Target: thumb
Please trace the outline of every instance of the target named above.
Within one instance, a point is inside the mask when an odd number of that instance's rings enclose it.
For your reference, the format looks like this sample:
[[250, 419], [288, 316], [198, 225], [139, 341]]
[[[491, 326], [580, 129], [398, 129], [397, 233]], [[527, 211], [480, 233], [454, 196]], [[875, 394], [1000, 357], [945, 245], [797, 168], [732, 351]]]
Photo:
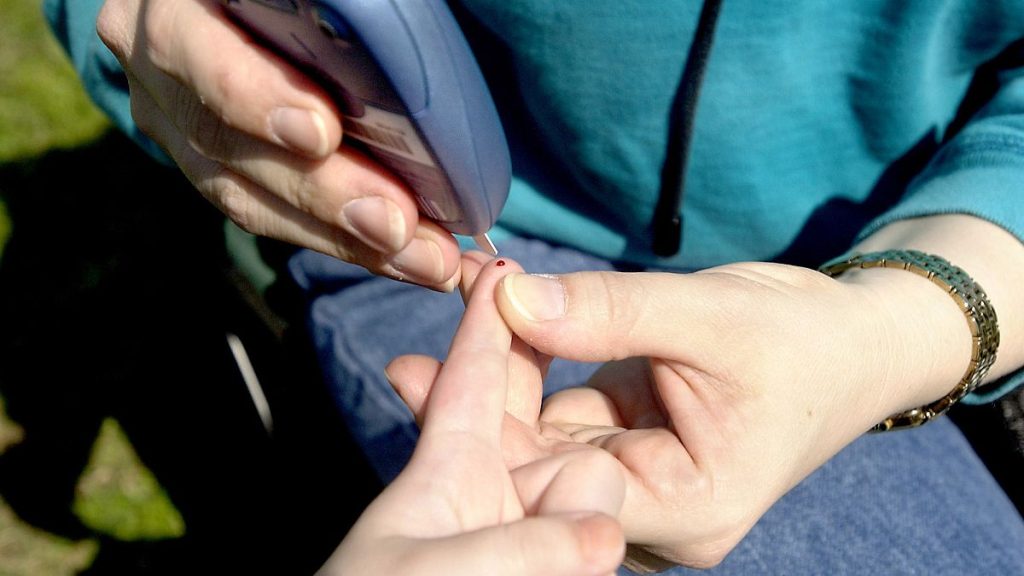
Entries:
[[530, 575], [559, 576], [601, 576], [613, 573], [624, 559], [625, 549], [624, 535], [618, 522], [611, 517], [594, 513], [571, 514], [531, 517], [515, 522], [434, 541], [420, 549], [422, 557], [418, 559], [423, 566], [445, 566], [444, 574], [490, 574], [496, 576]]
[[496, 301], [503, 318], [516, 335], [541, 352], [572, 360], [593, 362], [614, 360], [637, 356], [673, 357], [678, 355], [681, 340], [702, 342], [699, 338], [714, 337], [714, 331], [706, 323], [710, 303], [695, 290], [693, 275], [658, 273], [582, 272], [562, 275], [511, 274], [503, 278], [496, 293]]

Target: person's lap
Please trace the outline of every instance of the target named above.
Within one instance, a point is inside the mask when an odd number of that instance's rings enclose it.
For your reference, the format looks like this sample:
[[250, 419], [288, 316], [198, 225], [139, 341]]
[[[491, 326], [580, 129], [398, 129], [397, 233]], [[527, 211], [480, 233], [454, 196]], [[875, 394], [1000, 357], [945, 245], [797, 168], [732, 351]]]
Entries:
[[[837, 573], [1024, 574], [1024, 521], [948, 417], [916, 430], [864, 435], [776, 503], [713, 574], [832, 574]], [[400, 354], [419, 353], [443, 359], [464, 307], [458, 294], [443, 294], [366, 274], [365, 270], [304, 250], [289, 261], [290, 273], [310, 298], [307, 320], [326, 380], [347, 424], [380, 476], [388, 482], [401, 470], [412, 451], [418, 432], [411, 414], [385, 379], [383, 370], [389, 361]], [[550, 247], [543, 243], [513, 239], [499, 246], [503, 254], [521, 263], [529, 272], [560, 272], [613, 269], [610, 263], [570, 250]], [[545, 383], [545, 394], [583, 382], [596, 367], [556, 360]], [[686, 573], [680, 567], [669, 574]]]

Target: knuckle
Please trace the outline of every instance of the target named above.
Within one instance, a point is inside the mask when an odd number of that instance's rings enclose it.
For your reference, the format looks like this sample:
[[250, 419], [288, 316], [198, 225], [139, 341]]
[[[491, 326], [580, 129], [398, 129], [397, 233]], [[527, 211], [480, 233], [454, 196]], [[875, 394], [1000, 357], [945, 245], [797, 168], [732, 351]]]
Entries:
[[736, 280], [739, 287], [746, 288], [751, 287], [772, 290], [781, 293], [786, 293], [824, 286], [829, 284], [828, 277], [812, 269], [784, 264], [765, 262], [743, 262], [730, 265], [726, 268]]
[[624, 334], [627, 338], [637, 332], [640, 327], [641, 314], [642, 306], [636, 306], [637, 302], [644, 302], [644, 290], [643, 283], [632, 281], [622, 273], [602, 272], [597, 274], [597, 282], [591, 284], [590, 288], [592, 292], [586, 300], [592, 307], [586, 311], [589, 318], [598, 318], [602, 320], [620, 334]]
[[319, 207], [318, 200], [321, 196], [319, 192], [325, 189], [323, 183], [319, 181], [315, 174], [304, 170], [287, 170], [283, 175], [283, 192], [287, 200], [300, 211], [317, 216]]
[[257, 223], [258, 219], [254, 217], [254, 202], [246, 191], [236, 182], [229, 178], [221, 177], [213, 180], [204, 194], [224, 215], [242, 229], [249, 233], [258, 234], [262, 232]]
[[104, 4], [97, 17], [96, 24], [96, 28], [97, 34], [103, 43], [117, 55], [121, 55], [125, 53], [127, 44], [121, 36], [122, 27], [120, 24], [120, 19], [117, 15], [120, 8], [120, 2], [110, 1]]
[[184, 86], [180, 86], [174, 98], [177, 117], [177, 124], [182, 127], [191, 147], [204, 156], [216, 159], [222, 157], [223, 151], [232, 149], [234, 144], [231, 130], [192, 92]]
[[141, 31], [145, 40], [143, 44], [145, 57], [155, 68], [165, 73], [171, 71], [171, 53], [174, 43], [170, 37], [171, 27], [167, 25], [167, 21], [152, 10], [147, 10], [141, 21], [142, 27]]
[[[272, 173], [264, 173], [260, 183], [268, 193], [303, 217], [312, 217], [321, 233], [325, 236], [329, 244], [327, 249], [332, 256], [343, 257], [347, 260], [351, 257], [350, 248], [358, 243], [342, 228], [334, 224], [333, 215], [328, 207], [330, 203], [324, 192], [327, 188], [316, 173], [287, 166], [275, 166]], [[385, 261], [380, 258], [380, 265]]]
[[217, 67], [209, 72], [210, 76], [209, 80], [212, 91], [211, 96], [215, 96], [218, 101], [226, 103], [235, 102], [245, 102], [247, 98], [252, 99], [251, 91], [243, 83], [243, 79], [249, 75], [249, 71], [242, 68], [245, 64], [239, 63], [238, 65], [224, 66]]

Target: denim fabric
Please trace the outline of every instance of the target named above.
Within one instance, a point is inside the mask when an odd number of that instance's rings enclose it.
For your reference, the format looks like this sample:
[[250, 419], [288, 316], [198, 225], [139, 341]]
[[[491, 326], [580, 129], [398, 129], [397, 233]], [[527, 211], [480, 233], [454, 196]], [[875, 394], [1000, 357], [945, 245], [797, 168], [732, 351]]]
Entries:
[[[1024, 521], [950, 420], [942, 419], [916, 430], [863, 436], [782, 498], [712, 574], [1024, 574]], [[295, 255], [289, 263], [291, 275], [310, 297], [308, 320], [322, 368], [346, 422], [382, 478], [391, 481], [407, 461], [416, 440], [417, 430], [411, 414], [382, 375], [387, 362], [400, 354], [419, 353], [443, 359], [464, 307], [458, 294], [442, 294], [368, 275], [364, 270], [306, 250]], [[530, 272], [559, 272], [613, 269], [609, 263], [575, 251], [514, 238], [499, 245], [502, 254], [517, 260]], [[583, 382], [596, 366], [557, 361], [553, 365], [545, 385], [545, 393]], [[689, 573], [680, 567], [669, 574]]]

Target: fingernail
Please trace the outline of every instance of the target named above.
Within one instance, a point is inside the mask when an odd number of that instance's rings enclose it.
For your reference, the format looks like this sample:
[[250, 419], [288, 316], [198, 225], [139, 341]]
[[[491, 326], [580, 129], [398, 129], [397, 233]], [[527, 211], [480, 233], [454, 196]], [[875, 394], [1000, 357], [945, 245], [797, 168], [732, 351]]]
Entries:
[[321, 157], [328, 154], [328, 140], [326, 127], [324, 121], [320, 115], [308, 110], [293, 108], [277, 108], [270, 113], [270, 126], [275, 137], [288, 147], [316, 157]]
[[400, 279], [422, 285], [436, 285], [445, 282], [443, 254], [440, 248], [435, 242], [420, 238], [416, 238], [390, 260], [390, 265], [401, 275]]
[[446, 293], [453, 293], [459, 281], [460, 276], [456, 274], [441, 284], [433, 287], [434, 290], [439, 292]]
[[342, 210], [342, 224], [352, 233], [369, 246], [384, 253], [392, 253], [401, 250], [405, 244], [405, 219], [400, 209], [392, 202], [383, 198], [374, 196], [369, 196], [352, 200], [345, 204]]
[[520, 314], [530, 320], [535, 321], [553, 320], [564, 316], [566, 309], [566, 299], [564, 287], [560, 279], [555, 276], [517, 273], [506, 276], [502, 281], [502, 288], [509, 300]]
[[591, 513], [573, 519], [581, 532], [579, 543], [581, 556], [586, 562], [596, 567], [614, 566], [622, 562], [625, 549], [625, 544], [620, 526], [609, 517]]
[[391, 375], [390, 376], [389, 370], [391, 367], [390, 363], [385, 366], [384, 373], [385, 378], [390, 386], [394, 389], [395, 388], [395, 382]]

